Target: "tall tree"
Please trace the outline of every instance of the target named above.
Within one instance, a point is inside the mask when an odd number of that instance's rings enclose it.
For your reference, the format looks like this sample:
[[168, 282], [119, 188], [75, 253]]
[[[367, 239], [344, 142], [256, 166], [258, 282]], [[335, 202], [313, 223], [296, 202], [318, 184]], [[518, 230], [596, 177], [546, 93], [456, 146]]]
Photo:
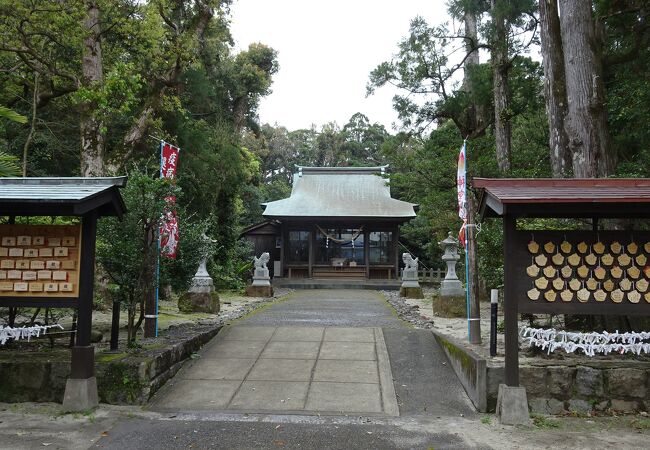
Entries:
[[596, 32], [591, 2], [585, 1], [559, 0], [560, 24], [566, 78], [567, 108], [566, 120], [564, 124], [573, 161], [573, 172], [576, 177], [602, 177], [612, 173], [615, 166], [615, 157], [610, 150], [610, 140], [608, 128], [602, 65], [602, 52], [603, 44]]
[[552, 173], [554, 177], [562, 178], [567, 176], [571, 169], [572, 162], [568, 146], [568, 140], [564, 127], [564, 123], [567, 111], [566, 81], [564, 67], [564, 59], [558, 11], [557, 0], [539, 0], [539, 6], [541, 46], [543, 58], [545, 100], [549, 126], [549, 137], [550, 157]]
[[[81, 168], [82, 176], [99, 176], [104, 175], [104, 158], [105, 136], [104, 125], [97, 113], [97, 105], [95, 100], [85, 99], [80, 104]], [[89, 91], [99, 87], [103, 81], [103, 66], [101, 36], [101, 14], [98, 2], [94, 0], [86, 0], [84, 4], [86, 11], [82, 21], [82, 29], [84, 33], [82, 57], [82, 71], [81, 84]]]
[[494, 113], [494, 124], [496, 152], [498, 167], [504, 173], [510, 171], [511, 149], [511, 129], [510, 120], [508, 75], [510, 63], [508, 54], [509, 46], [504, 2], [500, 0], [491, 0], [491, 11], [493, 28], [491, 48], [493, 79]]

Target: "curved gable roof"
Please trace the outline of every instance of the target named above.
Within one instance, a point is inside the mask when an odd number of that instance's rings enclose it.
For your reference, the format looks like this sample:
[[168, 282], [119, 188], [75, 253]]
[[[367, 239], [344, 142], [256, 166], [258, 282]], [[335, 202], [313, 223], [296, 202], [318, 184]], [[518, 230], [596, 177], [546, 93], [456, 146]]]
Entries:
[[415, 217], [415, 204], [391, 198], [388, 180], [381, 176], [385, 171], [386, 165], [378, 167], [298, 167], [298, 172], [294, 174], [292, 194], [289, 198], [266, 203], [266, 208], [263, 216], [269, 218], [296, 218], [325, 217], [340, 218], [344, 217], [363, 218], [398, 219], [406, 220]]

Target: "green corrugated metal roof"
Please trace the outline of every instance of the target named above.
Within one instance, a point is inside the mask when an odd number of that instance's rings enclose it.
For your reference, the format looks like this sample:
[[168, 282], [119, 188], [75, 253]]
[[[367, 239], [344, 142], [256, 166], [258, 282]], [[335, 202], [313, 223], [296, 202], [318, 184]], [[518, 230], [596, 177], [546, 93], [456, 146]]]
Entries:
[[342, 167], [328, 168], [298, 167], [298, 172], [294, 174], [292, 194], [289, 198], [267, 203], [263, 216], [270, 218], [346, 217], [359, 218], [408, 219], [416, 216], [414, 208], [418, 205], [391, 198], [388, 180], [379, 175], [385, 171], [385, 166], [377, 167]]

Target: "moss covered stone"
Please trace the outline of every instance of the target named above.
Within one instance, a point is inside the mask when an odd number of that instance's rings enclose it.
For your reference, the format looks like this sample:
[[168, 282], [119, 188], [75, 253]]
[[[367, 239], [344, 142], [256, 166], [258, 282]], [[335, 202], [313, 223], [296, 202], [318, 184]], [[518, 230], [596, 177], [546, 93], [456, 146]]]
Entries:
[[184, 313], [203, 312], [215, 314], [220, 311], [219, 295], [215, 292], [209, 293], [198, 293], [188, 292], [181, 296], [178, 301], [178, 310]]

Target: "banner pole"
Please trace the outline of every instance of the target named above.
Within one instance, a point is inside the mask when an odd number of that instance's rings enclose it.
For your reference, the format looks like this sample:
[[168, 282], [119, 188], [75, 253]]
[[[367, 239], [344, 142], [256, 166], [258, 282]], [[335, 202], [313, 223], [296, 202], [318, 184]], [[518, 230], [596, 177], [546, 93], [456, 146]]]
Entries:
[[[158, 337], [158, 325], [159, 295], [160, 273], [160, 226], [158, 226], [156, 232], [156, 243], [157, 241], [156, 250], [156, 275], [155, 280], [156, 284], [155, 289], [155, 337]], [[161, 179], [163, 176], [163, 151], [164, 141], [160, 140], [160, 168], [159, 175]]]

